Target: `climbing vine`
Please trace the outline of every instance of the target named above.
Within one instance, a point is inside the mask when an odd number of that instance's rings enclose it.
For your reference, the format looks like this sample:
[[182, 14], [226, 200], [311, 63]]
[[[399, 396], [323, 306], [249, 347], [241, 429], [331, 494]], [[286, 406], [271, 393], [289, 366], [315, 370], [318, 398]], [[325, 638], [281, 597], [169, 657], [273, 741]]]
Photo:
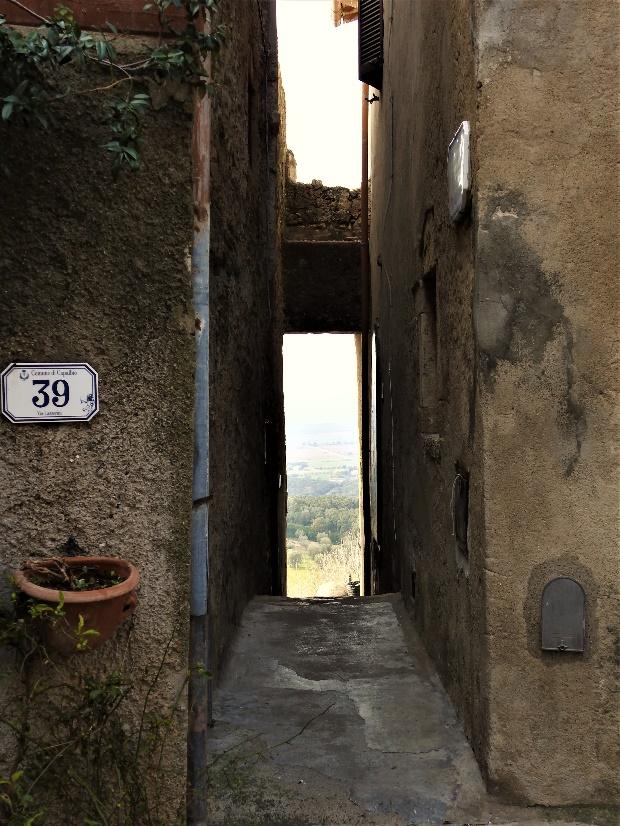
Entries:
[[[216, 12], [220, 0], [154, 0], [143, 8], [158, 18], [159, 35], [140, 55], [124, 58], [119, 55], [115, 44], [120, 34], [112, 23], [107, 23], [108, 31], [96, 33], [82, 30], [71, 10], [59, 4], [50, 18], [43, 17], [21, 0], [7, 0], [30, 14], [38, 26], [28, 30], [8, 25], [5, 16], [0, 15], [0, 119], [6, 123], [35, 122], [46, 129], [55, 124], [55, 107], [69, 96], [86, 96], [92, 98], [103, 92], [108, 93], [106, 101], [106, 122], [110, 137], [103, 146], [110, 155], [116, 172], [123, 166], [136, 170], [140, 163], [140, 139], [145, 113], [154, 105], [148, 89], [168, 83], [179, 84], [205, 92], [209, 82], [205, 66], [206, 59], [221, 48], [225, 38], [225, 28], [220, 25], [205, 26], [205, 20]], [[91, 66], [101, 70], [104, 79], [95, 86], [91, 84], [80, 87], [67, 80], [69, 67], [89, 81]]]
[[[0, 822], [9, 826], [36, 826], [59, 817], [82, 826], [173, 826], [165, 801], [166, 781], [171, 782], [168, 747], [172, 738], [182, 736], [183, 715], [177, 714], [185, 693], [189, 672], [169, 706], [155, 699], [160, 690], [159, 683], [169, 666], [174, 635], [169, 639], [158, 662], [138, 676], [131, 660], [132, 625], [128, 625], [114, 661], [109, 656], [105, 666], [75, 669], [73, 661], [55, 657], [43, 644], [39, 624], [64, 622], [63, 604], [53, 607], [14, 595], [14, 611], [0, 615], [0, 647], [6, 652], [13, 651], [14, 659], [4, 657], [0, 674], [0, 739], [12, 735], [15, 746], [12, 764], [0, 772]], [[83, 652], [91, 640], [76, 628], [76, 649]], [[210, 678], [202, 665], [190, 669], [201, 678]]]

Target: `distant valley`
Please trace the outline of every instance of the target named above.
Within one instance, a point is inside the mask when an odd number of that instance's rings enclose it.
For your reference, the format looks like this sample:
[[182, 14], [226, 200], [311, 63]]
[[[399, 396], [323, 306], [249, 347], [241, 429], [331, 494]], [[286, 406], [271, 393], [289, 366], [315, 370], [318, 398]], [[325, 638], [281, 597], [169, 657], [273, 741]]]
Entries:
[[344, 495], [358, 497], [358, 450], [357, 431], [350, 427], [327, 424], [314, 425], [294, 426], [287, 428], [287, 467], [289, 495], [315, 496]]

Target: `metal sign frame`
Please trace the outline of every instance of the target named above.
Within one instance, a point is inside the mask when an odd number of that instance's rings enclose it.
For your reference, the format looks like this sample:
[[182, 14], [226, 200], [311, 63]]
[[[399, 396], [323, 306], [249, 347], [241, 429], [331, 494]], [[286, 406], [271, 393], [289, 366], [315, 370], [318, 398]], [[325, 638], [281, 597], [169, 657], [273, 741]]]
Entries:
[[[53, 362], [28, 363], [24, 362], [12, 362], [0, 374], [1, 413], [13, 424], [55, 424], [85, 422], [90, 421], [99, 411], [98, 373], [86, 362], [71, 362], [67, 363]], [[92, 389], [85, 399], [81, 399], [83, 414], [78, 416], [74, 415], [68, 416], [56, 413], [52, 416], [41, 415], [37, 416], [20, 416], [11, 411], [8, 387], [8, 379], [10, 374], [18, 368], [20, 372], [36, 370], [69, 370], [73, 369], [84, 370], [90, 374], [92, 381], [91, 385]], [[68, 381], [59, 377], [58, 381]]]

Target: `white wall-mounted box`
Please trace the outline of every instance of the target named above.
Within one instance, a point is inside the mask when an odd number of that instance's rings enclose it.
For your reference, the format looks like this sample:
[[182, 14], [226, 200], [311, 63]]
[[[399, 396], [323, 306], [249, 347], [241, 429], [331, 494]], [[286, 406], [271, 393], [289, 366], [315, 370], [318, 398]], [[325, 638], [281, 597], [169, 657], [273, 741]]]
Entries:
[[449, 145], [447, 161], [449, 212], [451, 220], [456, 221], [462, 218], [468, 206], [471, 189], [470, 146], [470, 125], [468, 121], [463, 121], [459, 127]]

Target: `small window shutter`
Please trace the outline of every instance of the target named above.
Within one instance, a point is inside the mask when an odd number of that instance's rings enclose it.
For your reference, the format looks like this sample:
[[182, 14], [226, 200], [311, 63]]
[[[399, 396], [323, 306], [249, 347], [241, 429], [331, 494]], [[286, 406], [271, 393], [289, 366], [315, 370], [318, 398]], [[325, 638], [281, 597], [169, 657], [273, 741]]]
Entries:
[[383, 68], [383, 0], [360, 0], [359, 7], [359, 79], [377, 89], [382, 90]]

